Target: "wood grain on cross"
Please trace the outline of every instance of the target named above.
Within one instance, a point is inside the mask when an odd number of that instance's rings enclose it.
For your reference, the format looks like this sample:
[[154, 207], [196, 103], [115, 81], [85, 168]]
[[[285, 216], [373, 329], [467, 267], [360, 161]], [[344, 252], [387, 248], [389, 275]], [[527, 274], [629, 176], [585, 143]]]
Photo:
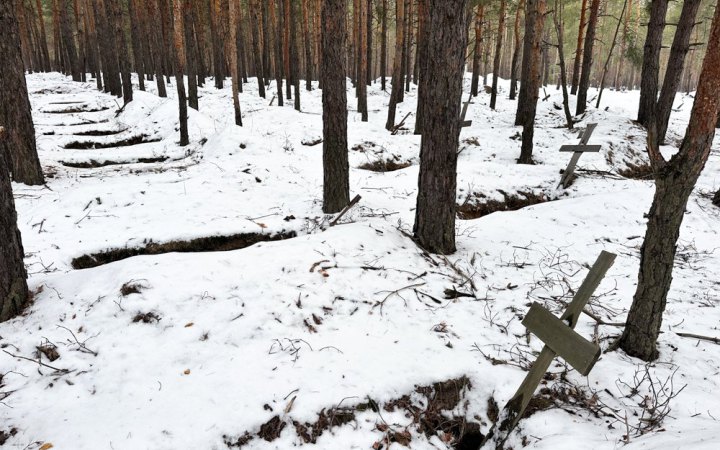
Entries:
[[588, 124], [581, 137], [581, 139], [578, 145], [565, 145], [561, 147], [560, 152], [573, 152], [573, 155], [567, 167], [563, 173], [561, 180], [558, 186], [565, 188], [569, 185], [577, 163], [584, 152], [597, 152], [601, 149], [601, 145], [587, 145], [589, 140], [597, 125], [597, 122]]
[[540, 354], [515, 394], [506, 404], [498, 420], [483, 441], [483, 448], [502, 449], [505, 442], [521, 418], [534, 393], [554, 358], [559, 355], [582, 374], [587, 375], [600, 355], [600, 349], [594, 344], [586, 340], [573, 330], [585, 306], [615, 260], [616, 254], [604, 251], [599, 256], [566, 310], [559, 319], [538, 304], [533, 305], [523, 321], [524, 325], [541, 339], [545, 344]]

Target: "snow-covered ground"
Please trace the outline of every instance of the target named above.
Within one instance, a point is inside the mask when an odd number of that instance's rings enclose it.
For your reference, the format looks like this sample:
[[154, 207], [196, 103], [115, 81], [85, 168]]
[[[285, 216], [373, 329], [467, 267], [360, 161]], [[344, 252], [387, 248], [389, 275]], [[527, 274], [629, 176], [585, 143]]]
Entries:
[[[40, 157], [49, 179], [43, 188], [13, 184], [34, 300], [25, 315], [0, 325], [1, 431], [15, 430], [5, 445], [12, 448], [105, 449], [221, 449], [243, 442], [246, 449], [289, 449], [300, 445], [321, 449], [386, 448], [440, 449], [453, 448], [452, 436], [419, 432], [416, 419], [388, 403], [406, 396], [422, 410], [427, 399], [416, 388], [465, 376], [470, 382], [451, 414], [481, 424], [482, 434], [490, 428], [489, 398], [501, 406], [511, 397], [542, 344], [519, 323], [531, 302], [538, 301], [559, 314], [602, 249], [619, 254], [590, 307], [605, 322], [623, 322], [634, 293], [646, 213], [653, 197], [652, 182], [619, 177], [618, 171], [644, 162], [644, 131], [633, 124], [638, 92], [604, 92], [601, 110], [591, 108], [576, 127], [599, 123], [590, 143], [603, 145], [602, 152], [581, 157], [579, 177], [569, 189], [556, 188], [570, 155], [558, 152], [560, 145], [577, 143], [577, 131], [564, 130], [560, 91], [547, 87], [548, 99], [539, 103], [534, 166], [517, 165], [520, 128], [513, 126], [516, 103], [507, 100], [507, 84], [502, 82], [497, 111], [489, 110], [489, 96], [483, 92], [468, 109], [473, 125], [462, 130], [458, 174], [458, 204], [504, 200], [505, 196], [541, 196], [554, 201], [458, 222], [458, 252], [446, 258], [424, 254], [409, 238], [414, 217], [420, 138], [407, 131], [392, 136], [384, 128], [389, 97], [375, 83], [369, 90], [370, 123], [361, 123], [352, 89], [348, 90], [351, 195], [360, 194], [363, 200], [333, 228], [322, 213], [322, 145], [310, 145], [322, 137], [320, 90], [302, 91], [302, 113], [277, 105], [274, 82], [263, 100], [250, 82], [241, 96], [245, 127], [234, 127], [230, 89], [201, 88], [200, 111], [190, 110], [190, 146], [178, 147], [176, 100], [156, 97], [153, 83], [119, 114], [117, 100], [58, 74], [28, 76]], [[560, 406], [539, 411], [522, 421], [508, 445], [548, 449], [634, 449], [717, 448], [720, 432], [720, 345], [677, 336], [676, 331], [720, 337], [720, 212], [705, 195], [720, 186], [719, 138], [686, 213], [656, 362], [646, 365], [617, 351], [605, 353], [587, 378], [556, 359], [543, 386]], [[243, 234], [294, 234], [298, 237], [230, 251], [136, 256], [85, 270], [73, 270], [72, 259], [89, 254], [197, 238]], [[576, 330], [607, 349], [622, 330], [583, 316]], [[678, 94], [669, 141], [677, 144], [686, 127], [693, 98]], [[321, 411], [336, 425], [306, 444], [301, 424], [316, 422]], [[411, 164], [404, 169], [379, 174], [358, 167], [381, 159]], [[652, 402], [670, 397], [670, 411], [661, 424], [652, 427]], [[415, 90], [399, 106], [398, 119], [415, 110]], [[355, 411], [347, 421], [335, 417], [362, 403], [380, 406]], [[78, 136], [78, 132], [121, 131], [107, 136]], [[113, 148], [113, 143], [130, 139], [138, 144]], [[97, 110], [92, 112], [57, 113], [68, 109]], [[469, 295], [452, 299], [448, 289]], [[653, 428], [640, 437], [634, 428]], [[415, 127], [412, 113], [405, 127]]]

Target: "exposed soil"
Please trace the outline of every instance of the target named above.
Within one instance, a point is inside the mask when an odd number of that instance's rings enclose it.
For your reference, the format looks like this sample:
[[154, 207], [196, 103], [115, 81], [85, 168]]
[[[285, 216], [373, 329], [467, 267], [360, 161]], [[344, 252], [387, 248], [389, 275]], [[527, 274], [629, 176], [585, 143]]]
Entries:
[[114, 130], [92, 130], [81, 132], [74, 133], [74, 135], [81, 136], [110, 136], [119, 134], [127, 130], [121, 129]]
[[170, 158], [163, 156], [162, 157], [146, 158], [140, 158], [135, 161], [122, 161], [108, 160], [102, 161], [92, 160], [84, 162], [79, 162], [61, 161], [61, 164], [66, 167], [87, 169], [88, 168], [96, 168], [114, 165], [132, 164], [141, 163], [154, 163], [163, 162]]
[[390, 159], [384, 160], [378, 160], [370, 162], [365, 163], [359, 166], [360, 169], [369, 170], [375, 172], [390, 172], [395, 171], [406, 168], [411, 166], [411, 162], [407, 161], [397, 161]]
[[381, 439], [368, 447], [373, 448], [386, 448], [385, 444], [397, 443], [403, 446], [410, 447], [412, 439], [411, 429], [428, 437], [437, 436], [458, 450], [475, 450], [479, 448], [483, 438], [480, 432], [480, 423], [468, 421], [464, 416], [451, 413], [459, 406], [467, 406], [463, 403], [465, 391], [472, 388], [467, 377], [456, 378], [426, 386], [417, 386], [415, 392], [425, 398], [414, 403], [409, 394], [389, 402], [382, 406], [383, 410], [390, 412], [402, 410], [407, 418], [412, 419], [412, 426], [401, 429], [388, 425], [382, 418], [381, 407], [370, 398], [366, 402], [351, 406], [322, 409], [314, 422], [284, 421], [277, 415], [259, 427], [259, 431], [255, 432], [244, 431], [237, 437], [223, 436], [226, 445], [231, 448], [241, 448], [253, 439], [258, 437], [270, 442], [278, 438], [287, 425], [292, 425], [298, 437], [305, 443], [314, 444], [325, 431], [356, 421], [356, 413], [370, 411], [377, 414], [376, 430], [382, 434]]
[[539, 194], [521, 191], [516, 194], [509, 194], [503, 191], [499, 191], [505, 199], [501, 201], [495, 200], [483, 200], [484, 195], [480, 194], [469, 198], [462, 204], [457, 206], [457, 215], [460, 220], [470, 220], [479, 218], [498, 211], [511, 211], [518, 210], [525, 207], [554, 200], [548, 197], [544, 193]]
[[98, 112], [105, 111], [110, 109], [109, 107], [91, 108], [76, 107], [74, 108], [69, 108], [61, 110], [53, 111], [43, 111], [44, 113], [49, 114], [69, 114], [73, 113], [92, 112]]
[[172, 241], [164, 243], [149, 243], [143, 247], [110, 249], [97, 253], [83, 255], [72, 260], [71, 264], [74, 269], [83, 269], [95, 267], [132, 257], [142, 255], [154, 255], [175, 252], [194, 252], [227, 251], [245, 248], [260, 242], [284, 240], [297, 236], [294, 231], [273, 234], [247, 233], [224, 236], [214, 236], [198, 238], [186, 241]]
[[627, 168], [618, 170], [618, 174], [626, 178], [642, 180], [651, 180], [654, 178], [654, 174], [651, 165], [647, 163], [637, 165], [632, 163], [627, 163]]
[[64, 146], [65, 149], [78, 149], [82, 150], [87, 149], [100, 149], [122, 147], [132, 146], [147, 143], [158, 142], [162, 139], [157, 138], [149, 139], [147, 135], [137, 135], [128, 138], [116, 141], [106, 142], [82, 141], [72, 141]]

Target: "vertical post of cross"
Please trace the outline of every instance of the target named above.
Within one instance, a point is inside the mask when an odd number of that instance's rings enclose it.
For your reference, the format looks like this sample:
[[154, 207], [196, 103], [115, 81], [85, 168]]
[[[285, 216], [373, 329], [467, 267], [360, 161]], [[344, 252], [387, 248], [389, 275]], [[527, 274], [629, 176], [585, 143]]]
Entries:
[[588, 124], [581, 137], [580, 143], [576, 146], [563, 146], [560, 150], [561, 152], [572, 151], [573, 155], [567, 167], [563, 173], [561, 180], [558, 186], [565, 188], [569, 185], [576, 166], [582, 154], [587, 151], [599, 151], [601, 146], [591, 146], [587, 145], [592, 134], [597, 126], [597, 122]]

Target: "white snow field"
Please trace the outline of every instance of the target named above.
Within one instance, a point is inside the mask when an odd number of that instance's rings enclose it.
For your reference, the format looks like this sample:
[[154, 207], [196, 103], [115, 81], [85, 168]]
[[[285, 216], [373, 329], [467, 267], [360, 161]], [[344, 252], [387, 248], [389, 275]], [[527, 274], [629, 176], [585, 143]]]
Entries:
[[[493, 401], [501, 407], [513, 394], [543, 344], [519, 323], [533, 300], [560, 314], [602, 249], [619, 254], [588, 308], [607, 326], [583, 314], [576, 331], [607, 349], [618, 337], [637, 282], [639, 253], [653, 191], [652, 181], [622, 177], [620, 171], [645, 162], [645, 132], [633, 123], [639, 93], [605, 91], [600, 110], [591, 107], [576, 127], [599, 123], [590, 143], [602, 145], [602, 152], [582, 156], [577, 179], [567, 190], [556, 187], [570, 154], [558, 152], [560, 145], [577, 143], [577, 131], [564, 130], [560, 91], [549, 85], [539, 103], [534, 155], [537, 165], [518, 166], [520, 128], [513, 126], [516, 103], [507, 99], [508, 83], [502, 82], [497, 111], [489, 110], [489, 95], [483, 92], [468, 109], [473, 125], [462, 130], [458, 172], [458, 200], [474, 218], [472, 205], [514, 197], [555, 200], [457, 222], [458, 252], [446, 258], [424, 254], [411, 240], [417, 184], [420, 137], [413, 135], [416, 86], [399, 106], [398, 120], [413, 111], [399, 135], [384, 130], [389, 96], [375, 83], [369, 90], [370, 122], [362, 123], [348, 82], [351, 197], [359, 193], [363, 200], [332, 228], [322, 210], [322, 145], [311, 145], [322, 137], [321, 92], [301, 90], [302, 112], [276, 105], [274, 81], [262, 100], [252, 79], [241, 94], [244, 128], [234, 126], [230, 89], [215, 90], [211, 79], [200, 91], [200, 112], [190, 110], [190, 146], [179, 148], [174, 84], [168, 100], [156, 97], [154, 81], [116, 116], [121, 101], [95, 90], [93, 82], [75, 84], [60, 74], [27, 76], [41, 160], [48, 178], [46, 187], [13, 185], [34, 300], [24, 315], [0, 325], [1, 421], [9, 449], [112, 449], [293, 449], [451, 449], [457, 438], [450, 432], [426, 433], [420, 424], [434, 394], [422, 388], [450, 380], [459, 392], [440, 417], [479, 424], [481, 434], [491, 427]], [[681, 332], [720, 337], [720, 213], [708, 196], [720, 187], [720, 139], [716, 139], [712, 154], [687, 209], [659, 345], [660, 359], [647, 365], [618, 351], [605, 352], [588, 377], [581, 376], [559, 358], [554, 361], [533, 414], [522, 421], [507, 443], [514, 449], [718, 449], [720, 445], [720, 345], [676, 335]], [[289, 238], [229, 251], [132, 255], [136, 248], [162, 249], [164, 243], [220, 236], [261, 239], [280, 234]], [[693, 98], [679, 93], [664, 154], [672, 154], [685, 132]], [[358, 166], [382, 160], [410, 166], [391, 172], [371, 172]], [[128, 258], [101, 265], [104, 250]], [[312, 428], [320, 413], [328, 426]]]

